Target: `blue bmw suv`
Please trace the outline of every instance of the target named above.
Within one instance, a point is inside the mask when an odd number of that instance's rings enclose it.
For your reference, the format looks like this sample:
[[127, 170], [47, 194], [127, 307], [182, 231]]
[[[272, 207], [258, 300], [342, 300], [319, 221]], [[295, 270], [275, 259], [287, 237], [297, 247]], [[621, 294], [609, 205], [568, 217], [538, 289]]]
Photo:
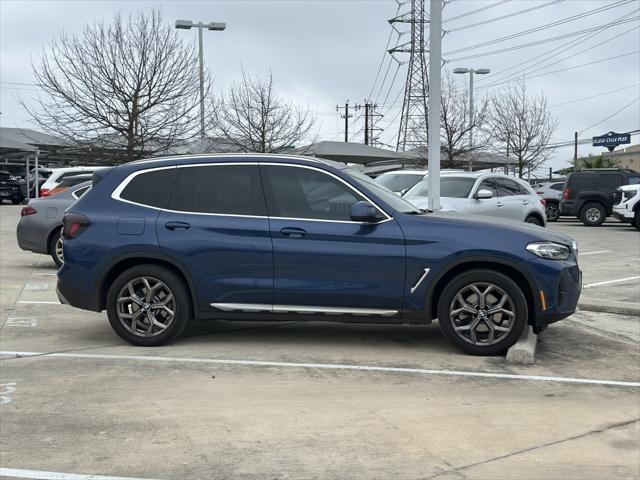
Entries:
[[569, 237], [536, 226], [493, 219], [422, 211], [347, 165], [310, 158], [272, 155], [210, 155], [137, 161], [94, 173], [93, 188], [66, 212], [63, 229], [64, 263], [58, 273], [58, 294], [61, 302], [92, 311], [106, 310], [114, 331], [128, 343], [144, 346], [162, 345], [177, 338], [192, 317], [252, 320], [310, 320], [426, 324], [437, 318], [446, 338], [468, 354], [499, 355], [516, 342], [528, 324], [537, 331], [574, 313], [582, 285], [575, 242]]

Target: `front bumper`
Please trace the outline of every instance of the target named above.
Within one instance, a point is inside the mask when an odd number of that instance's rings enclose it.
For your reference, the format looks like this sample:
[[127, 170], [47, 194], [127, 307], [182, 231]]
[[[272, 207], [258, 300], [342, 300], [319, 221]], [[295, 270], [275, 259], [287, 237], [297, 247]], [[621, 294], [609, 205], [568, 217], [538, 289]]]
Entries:
[[615, 218], [623, 222], [629, 223], [633, 221], [634, 215], [634, 211], [627, 211], [625, 207], [621, 207], [615, 206], [613, 209], [612, 214]]

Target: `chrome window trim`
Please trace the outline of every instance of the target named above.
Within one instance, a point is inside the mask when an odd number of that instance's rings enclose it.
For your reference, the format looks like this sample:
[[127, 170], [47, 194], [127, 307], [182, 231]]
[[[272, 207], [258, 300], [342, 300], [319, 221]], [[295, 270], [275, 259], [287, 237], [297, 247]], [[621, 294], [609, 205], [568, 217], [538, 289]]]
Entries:
[[424, 268], [423, 273], [414, 285], [410, 290], [410, 293], [413, 294], [428, 275], [430, 271], [430, 268]]
[[343, 307], [314, 306], [292, 305], [278, 305], [243, 303], [219, 303], [216, 302], [209, 304], [213, 307], [226, 312], [239, 311], [247, 312], [290, 313], [323, 314], [330, 315], [357, 315], [370, 316], [374, 315], [387, 317], [397, 315], [400, 311], [393, 309], [357, 308]]
[[[156, 167], [139, 170], [128, 175], [113, 191], [111, 195], [112, 199], [126, 203], [146, 208], [174, 213], [179, 213], [193, 215], [215, 216], [226, 217], [248, 218], [269, 219], [269, 218], [286, 220], [320, 222], [376, 225], [384, 223], [393, 219], [390, 215], [369, 198], [353, 186], [335, 174], [313, 166], [272, 162], [215, 162], [213, 163], [201, 163], [182, 165], [176, 165]], [[336, 220], [270, 216], [214, 213], [204, 212], [177, 211], [172, 209], [162, 208], [131, 201], [121, 197], [122, 192], [135, 177], [142, 174], [162, 170], [199, 167], [231, 166], [235, 166], [239, 165], [254, 166], [267, 165], [303, 168], [315, 170], [328, 175], [340, 181], [369, 202], [380, 212], [386, 217], [382, 220], [377, 222], [361, 222], [342, 220]]]

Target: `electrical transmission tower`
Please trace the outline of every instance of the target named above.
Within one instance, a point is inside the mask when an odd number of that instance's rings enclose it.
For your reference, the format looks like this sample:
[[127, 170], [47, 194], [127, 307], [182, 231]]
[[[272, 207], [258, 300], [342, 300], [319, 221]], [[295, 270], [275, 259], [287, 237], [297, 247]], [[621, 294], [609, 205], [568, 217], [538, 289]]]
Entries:
[[404, 151], [426, 146], [428, 138], [427, 133], [428, 128], [427, 119], [427, 101], [429, 86], [425, 56], [426, 51], [424, 32], [427, 21], [425, 17], [425, 0], [410, 0], [410, 10], [389, 20], [390, 24], [404, 23], [410, 25], [410, 41], [389, 50], [389, 54], [404, 53], [410, 54], [399, 130], [396, 151]]

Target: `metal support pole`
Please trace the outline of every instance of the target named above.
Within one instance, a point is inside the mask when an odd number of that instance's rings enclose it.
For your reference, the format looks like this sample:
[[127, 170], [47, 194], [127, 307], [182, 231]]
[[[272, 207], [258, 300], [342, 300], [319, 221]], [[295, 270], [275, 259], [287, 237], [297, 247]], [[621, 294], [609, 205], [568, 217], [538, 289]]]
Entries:
[[369, 109], [370, 105], [367, 101], [365, 104], [365, 120], [364, 137], [364, 141], [365, 145], [369, 145]]
[[574, 163], [576, 163], [576, 165], [575, 165], [577, 168], [578, 150], [578, 133], [577, 130], [574, 134]]
[[[199, 45], [199, 66], [200, 88], [200, 111], [201, 137], [203, 140], [205, 136], [204, 103], [204, 76], [203, 53], [203, 26], [201, 23], [198, 27]], [[200, 146], [204, 149], [204, 144]]]
[[345, 105], [345, 116], [344, 114], [345, 122], [345, 142], [348, 142], [348, 132], [349, 124], [348, 126], [349, 112], [349, 105], [348, 101]]
[[29, 167], [30, 163], [29, 161], [30, 155], [26, 155], [26, 167], [25, 165], [26, 172], [25, 177], [26, 181], [27, 195], [27, 201], [29, 201], [31, 197], [30, 196], [30, 184], [31, 184], [30, 180], [30, 176]]
[[473, 171], [472, 166], [473, 144], [473, 135], [474, 113], [473, 88], [474, 71], [470, 70], [470, 114], [469, 137], [469, 171], [471, 172]]
[[35, 192], [34, 197], [39, 199], [39, 149], [37, 149], [35, 155], [34, 161], [35, 177]]
[[430, 78], [428, 106], [428, 176], [429, 192], [428, 205], [431, 210], [440, 210], [440, 132], [441, 98], [441, 50], [442, 16], [442, 5], [441, 0], [430, 0], [430, 49], [429, 72], [428, 78]]

